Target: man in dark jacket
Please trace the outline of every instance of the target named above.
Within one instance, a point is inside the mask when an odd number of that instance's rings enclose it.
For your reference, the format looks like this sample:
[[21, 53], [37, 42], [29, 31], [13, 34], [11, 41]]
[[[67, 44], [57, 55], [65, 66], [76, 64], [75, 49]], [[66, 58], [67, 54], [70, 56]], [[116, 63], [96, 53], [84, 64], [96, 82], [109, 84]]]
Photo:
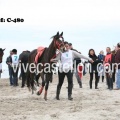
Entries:
[[12, 59], [12, 71], [13, 81], [13, 85], [14, 87], [18, 86], [18, 78], [19, 64], [19, 56], [17, 54], [17, 49], [13, 49], [12, 52], [13, 53], [11, 57]]
[[[26, 76], [27, 78], [26, 73], [28, 71], [25, 71], [26, 67], [27, 67], [28, 59], [30, 52], [31, 51], [25, 50], [27, 51], [23, 51], [19, 56], [19, 60], [21, 63], [21, 74], [22, 80], [22, 84], [21, 88], [23, 88], [25, 86]], [[25, 68], [25, 69], [24, 70], [24, 68]]]
[[75, 58], [74, 61], [75, 65], [76, 64], [75, 68], [76, 66], [75, 70], [76, 69], [75, 71], [75, 75], [80, 88], [82, 88], [82, 81], [79, 75], [78, 66], [80, 62], [81, 64], [81, 59], [80, 58]]
[[[74, 60], [74, 64], [75, 66], [73, 67], [77, 67], [73, 69], [75, 69], [75, 75], [80, 88], [82, 88], [82, 81], [80, 77], [79, 76], [78, 69], [77, 69], [80, 62], [81, 64], [81, 59], [79, 58], [75, 58]], [[74, 51], [78, 52], [76, 49], [73, 49], [72, 44], [73, 43], [69, 43], [69, 49], [70, 49]], [[81, 52], [79, 52], [79, 53], [80, 53]]]
[[117, 70], [116, 75], [116, 89], [114, 90], [120, 90], [120, 43], [118, 43], [117, 46], [117, 52], [115, 58], [115, 64], [116, 62], [118, 66], [116, 68], [116, 72]]
[[13, 53], [11, 52], [13, 51], [10, 51], [10, 55], [8, 57], [7, 56], [6, 63], [8, 66], [9, 75], [10, 83], [11, 87], [13, 85], [13, 81], [12, 70], [12, 57], [11, 57]]
[[2, 63], [0, 63], [0, 77], [1, 79], [2, 67]]

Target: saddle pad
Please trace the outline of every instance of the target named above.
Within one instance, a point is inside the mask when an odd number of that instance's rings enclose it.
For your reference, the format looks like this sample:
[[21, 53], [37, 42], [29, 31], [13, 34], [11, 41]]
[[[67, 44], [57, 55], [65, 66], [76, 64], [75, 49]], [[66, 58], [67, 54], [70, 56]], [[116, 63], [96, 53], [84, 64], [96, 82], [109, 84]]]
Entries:
[[36, 56], [35, 57], [35, 62], [37, 65], [38, 61], [38, 60], [41, 56], [45, 49], [45, 47], [38, 47]]

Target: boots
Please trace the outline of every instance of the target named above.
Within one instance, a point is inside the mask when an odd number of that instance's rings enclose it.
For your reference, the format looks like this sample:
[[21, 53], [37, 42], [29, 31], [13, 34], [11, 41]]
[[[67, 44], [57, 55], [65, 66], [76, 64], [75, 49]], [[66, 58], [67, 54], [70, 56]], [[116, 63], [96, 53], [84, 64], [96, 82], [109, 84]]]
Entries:
[[68, 100], [73, 100], [73, 99], [71, 95], [68, 95]]
[[98, 89], [98, 80], [95, 80], [95, 89]]
[[110, 78], [110, 90], [114, 89], [113, 88], [113, 80], [114, 79]]
[[79, 84], [79, 87], [82, 88], [82, 84]]
[[82, 81], [79, 82], [79, 87], [82, 88]]
[[73, 100], [72, 96], [72, 92], [73, 84], [68, 84], [68, 100]]
[[61, 86], [57, 85], [56, 98], [58, 100], [60, 100], [59, 96], [61, 88]]
[[102, 82], [104, 82], [104, 76], [102, 76]]
[[92, 81], [90, 79], [89, 86], [90, 84], [90, 89], [92, 89]]

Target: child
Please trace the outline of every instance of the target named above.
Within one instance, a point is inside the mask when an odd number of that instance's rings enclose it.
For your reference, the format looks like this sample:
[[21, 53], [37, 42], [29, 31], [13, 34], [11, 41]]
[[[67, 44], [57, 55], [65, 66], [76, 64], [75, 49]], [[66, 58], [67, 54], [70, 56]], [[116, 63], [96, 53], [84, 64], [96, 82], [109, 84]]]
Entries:
[[[102, 76], [102, 82], [104, 82], [104, 68], [102, 64], [101, 66], [100, 64], [99, 69], [101, 72], [98, 73], [98, 83], [100, 79], [101, 74]], [[98, 60], [102, 62], [100, 63], [103, 63], [105, 56], [104, 57], [104, 52], [102, 51], [100, 51], [100, 54], [98, 56]]]

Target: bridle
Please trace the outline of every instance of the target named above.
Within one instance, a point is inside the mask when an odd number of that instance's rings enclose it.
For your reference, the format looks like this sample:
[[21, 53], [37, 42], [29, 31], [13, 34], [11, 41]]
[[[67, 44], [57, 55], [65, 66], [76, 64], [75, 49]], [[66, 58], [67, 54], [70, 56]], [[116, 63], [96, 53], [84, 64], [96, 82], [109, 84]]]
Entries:
[[55, 49], [60, 49], [61, 45], [64, 45], [64, 38], [62, 37], [59, 38], [63, 40], [61, 40], [62, 42], [60, 44], [58, 40], [54, 40], [54, 45]]
[[[61, 42], [62, 40], [61, 44], [58, 40], [54, 40], [54, 45], [55, 49], [60, 49], [61, 45], [64, 45], [64, 39], [61, 35], [60, 39], [62, 39]], [[55, 58], [59, 53], [58, 54], [54, 54], [52, 58], [51, 59]]]

